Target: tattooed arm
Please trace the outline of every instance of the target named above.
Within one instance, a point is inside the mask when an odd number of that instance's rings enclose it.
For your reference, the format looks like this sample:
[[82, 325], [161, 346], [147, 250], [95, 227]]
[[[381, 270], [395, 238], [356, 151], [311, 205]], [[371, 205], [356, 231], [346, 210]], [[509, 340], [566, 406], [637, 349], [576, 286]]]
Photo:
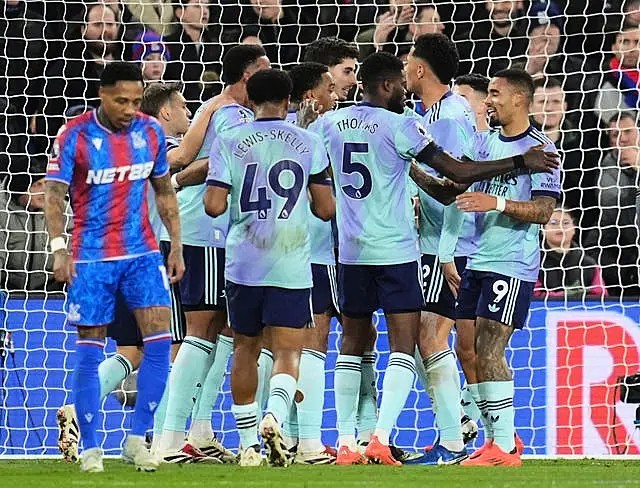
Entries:
[[201, 184], [205, 182], [208, 171], [208, 158], [204, 158], [194, 161], [176, 174], [175, 179], [180, 188], [190, 186]]
[[192, 163], [200, 150], [206, 135], [213, 113], [220, 107], [220, 103], [216, 100], [208, 101], [205, 108], [196, 120], [187, 131], [181, 141], [179, 146], [168, 151], [167, 158], [169, 164], [172, 169], [184, 167]]
[[[508, 216], [521, 221], [542, 224], [546, 224], [549, 220], [556, 204], [556, 199], [549, 196], [534, 196], [531, 201], [523, 201], [505, 200], [505, 209], [502, 213]], [[497, 197], [480, 192], [470, 192], [459, 195], [456, 199], [456, 203], [459, 209], [466, 212], [484, 212], [496, 210], [497, 202]]]
[[[45, 183], [45, 216], [50, 242], [55, 238], [64, 237], [66, 216], [65, 215], [65, 209], [66, 205], [65, 200], [69, 185], [63, 182], [47, 180]], [[56, 281], [72, 285], [72, 277], [76, 276], [74, 264], [71, 256], [66, 247], [58, 250], [54, 253], [54, 257], [53, 270]]]
[[419, 188], [443, 204], [448, 205], [454, 201], [457, 195], [464, 192], [468, 186], [464, 184], [457, 184], [447, 179], [441, 179], [433, 176], [425, 171], [414, 161], [411, 165], [409, 175]]

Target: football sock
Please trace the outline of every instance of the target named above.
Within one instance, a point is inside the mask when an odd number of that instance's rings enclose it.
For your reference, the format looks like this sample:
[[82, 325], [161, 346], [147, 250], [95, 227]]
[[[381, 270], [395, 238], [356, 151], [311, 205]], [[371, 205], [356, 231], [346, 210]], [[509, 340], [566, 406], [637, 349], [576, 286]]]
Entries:
[[396, 422], [398, 417], [402, 410], [413, 385], [415, 376], [415, 362], [414, 357], [408, 354], [397, 352], [392, 352], [389, 357], [389, 361], [384, 377], [382, 389], [382, 396], [378, 422], [374, 433], [382, 444], [389, 445], [389, 435]]
[[356, 448], [355, 434], [357, 405], [361, 382], [361, 366], [362, 358], [359, 356], [355, 356], [339, 354], [336, 363], [334, 380], [335, 398], [339, 443], [340, 446], [346, 445], [353, 452]]
[[232, 405], [232, 412], [234, 416], [240, 439], [240, 446], [242, 450], [252, 446], [259, 445], [256, 418], [257, 418], [258, 404], [255, 402], [245, 405]]
[[[436, 423], [439, 433], [440, 445], [452, 451], [461, 451], [464, 447], [459, 414], [460, 396], [460, 385], [456, 361], [453, 353], [450, 349], [431, 354], [424, 361], [424, 365], [427, 375], [427, 379], [429, 386], [429, 391], [436, 413]], [[456, 373], [452, 375], [452, 369]]]
[[144, 347], [144, 352], [137, 380], [137, 395], [130, 434], [136, 436], [143, 436], [151, 425], [155, 411], [161, 401], [168, 378], [170, 357], [170, 351], [172, 337], [170, 331], [163, 331], [148, 336], [143, 339]]
[[76, 341], [76, 362], [73, 373], [72, 386], [74, 401], [83, 447], [85, 451], [99, 446], [97, 438], [98, 420], [98, 413], [100, 406], [100, 383], [98, 371], [100, 363], [104, 357], [104, 339], [97, 339], [91, 338], [83, 339], [78, 337]]
[[269, 383], [273, 366], [273, 353], [267, 349], [263, 348], [261, 351], [258, 361], [258, 383], [256, 393], [256, 401], [258, 405], [257, 422], [259, 423], [262, 417], [262, 413], [265, 407], [269, 394]]
[[485, 442], [491, 441], [494, 437], [493, 427], [490, 420], [489, 412], [487, 406], [487, 402], [484, 396], [483, 387], [482, 388], [483, 383], [476, 384], [474, 389], [470, 389], [476, 403], [481, 413], [481, 417], [483, 425], [485, 436]]
[[308, 440], [315, 440], [320, 441], [322, 422], [325, 391], [325, 368], [326, 354], [321, 352], [309, 349], [303, 349], [301, 356], [298, 383], [298, 389], [303, 393], [303, 398], [301, 402], [297, 404], [298, 436], [301, 443], [305, 439], [305, 444], [308, 448]]
[[[163, 395], [154, 415], [152, 446], [151, 450], [154, 452], [157, 450], [162, 435], [162, 431], [165, 418], [170, 385], [169, 386], [169, 381], [167, 381]], [[169, 364], [169, 377], [171, 373], [172, 364]]]
[[515, 415], [513, 404], [514, 386], [513, 381], [493, 381], [489, 382], [479, 383], [480, 393], [487, 403], [487, 408], [493, 431], [494, 442], [506, 453], [512, 452], [515, 447], [515, 443], [514, 439], [515, 431], [514, 419]]
[[271, 413], [279, 424], [282, 424], [289, 412], [295, 396], [297, 385], [296, 379], [292, 376], [288, 374], [280, 373], [271, 377], [270, 382], [270, 392], [266, 410], [267, 413]]
[[133, 372], [133, 365], [127, 358], [120, 354], [116, 354], [108, 358], [107, 358], [100, 363], [98, 370], [100, 385], [100, 399], [103, 399], [117, 387], [120, 382]]
[[283, 423], [281, 431], [284, 443], [290, 449], [298, 444], [298, 417], [297, 405], [294, 398], [291, 407], [286, 419]]
[[369, 442], [370, 438], [374, 431], [378, 420], [376, 377], [375, 370], [375, 351], [368, 351], [363, 354], [361, 366], [361, 375], [357, 416], [357, 423], [358, 437], [361, 442]]
[[[481, 413], [474, 398], [478, 396], [477, 391], [477, 384], [467, 384], [462, 391], [461, 400], [461, 404], [464, 415], [466, 415], [476, 422], [481, 418]], [[474, 396], [473, 390], [477, 393]]]

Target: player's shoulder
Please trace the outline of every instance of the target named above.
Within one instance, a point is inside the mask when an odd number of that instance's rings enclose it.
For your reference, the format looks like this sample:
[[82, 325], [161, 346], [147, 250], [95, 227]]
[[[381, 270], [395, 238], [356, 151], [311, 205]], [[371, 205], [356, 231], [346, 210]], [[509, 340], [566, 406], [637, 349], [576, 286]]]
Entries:
[[213, 119], [218, 120], [222, 119], [226, 121], [232, 122], [247, 123], [253, 121], [253, 112], [248, 108], [240, 104], [234, 103], [230, 103], [221, 106], [215, 110], [212, 116]]
[[92, 110], [84, 113], [73, 118], [60, 127], [57, 134], [58, 137], [66, 138], [70, 135], [78, 132], [87, 128], [90, 124], [94, 123], [94, 111]]
[[461, 124], [473, 123], [474, 115], [470, 105], [465, 98], [455, 93], [449, 92], [451, 94], [441, 101], [441, 104], [439, 109], [441, 118], [451, 119]]
[[163, 130], [161, 125], [159, 121], [154, 117], [150, 115], [141, 112], [137, 112], [136, 117], [132, 125], [137, 128], [144, 128], [148, 127], [152, 128], [155, 132], [162, 132]]
[[542, 132], [532, 125], [529, 129], [528, 137], [534, 145], [538, 145], [542, 144], [545, 145], [545, 149], [554, 152], [558, 152], [554, 142], [545, 135]]

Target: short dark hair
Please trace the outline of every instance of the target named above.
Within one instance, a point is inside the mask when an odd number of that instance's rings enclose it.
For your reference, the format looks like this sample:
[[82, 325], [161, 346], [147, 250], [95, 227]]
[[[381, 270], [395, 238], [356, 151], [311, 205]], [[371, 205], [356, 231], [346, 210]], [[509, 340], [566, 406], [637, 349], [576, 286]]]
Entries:
[[348, 58], [358, 59], [359, 55], [359, 51], [356, 45], [339, 38], [333, 37], [325, 37], [316, 40], [307, 46], [305, 51], [304, 58], [304, 62], [316, 62], [331, 67], [338, 65]]
[[118, 81], [138, 81], [143, 83], [143, 77], [142, 72], [138, 63], [117, 61], [117, 62], [107, 63], [100, 77], [100, 87], [114, 86]]
[[360, 68], [360, 75], [364, 91], [367, 93], [373, 93], [380, 84], [386, 80], [402, 76], [402, 72], [404, 68], [404, 64], [398, 57], [386, 52], [377, 52], [368, 56], [363, 62]]
[[455, 79], [454, 84], [458, 86], [467, 85], [471, 87], [474, 91], [483, 93], [487, 96], [488, 92], [489, 78], [481, 74], [475, 73], [470, 73], [463, 75], [459, 76]]
[[449, 84], [458, 71], [459, 59], [459, 55], [454, 43], [445, 35], [438, 33], [420, 35], [414, 42], [414, 56], [427, 62], [430, 67], [442, 84]]
[[82, 18], [85, 25], [87, 25], [89, 21], [89, 15], [93, 8], [101, 6], [102, 7], [107, 8], [112, 11], [114, 15], [117, 22], [119, 22], [119, 16], [113, 6], [102, 1], [94, 1], [89, 2], [84, 5], [84, 14]]
[[522, 69], [514, 68], [500, 70], [493, 76], [496, 78], [502, 78], [507, 80], [509, 84], [515, 87], [524, 93], [527, 97], [529, 101], [532, 101], [535, 88], [533, 80], [529, 73]]
[[157, 117], [162, 107], [171, 100], [172, 97], [177, 93], [181, 93], [183, 89], [183, 84], [180, 82], [167, 83], [155, 82], [150, 84], [146, 87], [144, 92], [140, 110], [145, 114]]
[[222, 81], [228, 84], [234, 84], [241, 80], [244, 73], [247, 68], [261, 57], [266, 56], [266, 53], [263, 47], [256, 45], [236, 45], [227, 51], [223, 58]]
[[249, 100], [257, 105], [269, 102], [278, 103], [286, 99], [291, 95], [292, 87], [292, 83], [291, 79], [287, 73], [281, 70], [275, 69], [267, 69], [256, 72], [249, 80], [247, 84], [247, 92]]
[[322, 81], [322, 75], [328, 72], [328, 68], [326, 65], [314, 62], [304, 62], [295, 66], [288, 72], [292, 83], [291, 101], [295, 103], [301, 103], [304, 93], [317, 87]]
[[633, 121], [637, 126], [637, 115], [630, 111], [621, 111], [612, 116], [610, 120], [609, 119], [609, 124], [614, 123], [616, 123], [624, 119], [627, 119]]
[[534, 80], [534, 91], [540, 88], [559, 88], [563, 89], [563, 85], [561, 81], [555, 77], [545, 77]]

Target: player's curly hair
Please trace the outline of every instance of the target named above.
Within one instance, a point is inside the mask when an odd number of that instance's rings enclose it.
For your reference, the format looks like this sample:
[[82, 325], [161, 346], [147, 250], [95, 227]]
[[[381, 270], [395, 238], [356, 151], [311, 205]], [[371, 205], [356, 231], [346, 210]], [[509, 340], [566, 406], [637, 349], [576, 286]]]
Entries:
[[365, 93], [374, 93], [379, 85], [387, 80], [394, 79], [402, 76], [404, 65], [401, 59], [389, 53], [380, 51], [369, 55], [363, 62], [360, 68], [360, 76]]
[[304, 62], [316, 62], [329, 67], [332, 67], [341, 63], [348, 58], [358, 59], [359, 55], [359, 51], [356, 45], [335, 37], [323, 37], [309, 44], [306, 48], [304, 58]]
[[222, 77], [222, 81], [227, 84], [234, 84], [241, 80], [246, 69], [260, 58], [267, 55], [264, 48], [257, 45], [237, 45], [227, 51], [223, 58]]
[[292, 87], [292, 83], [288, 74], [282, 70], [274, 69], [265, 69], [257, 72], [250, 77], [247, 83], [247, 94], [250, 101], [257, 105], [264, 103], [279, 103], [286, 99], [291, 95]]
[[489, 78], [481, 74], [475, 73], [471, 73], [459, 76], [455, 79], [454, 84], [458, 86], [466, 85], [471, 87], [474, 91], [482, 93], [486, 96], [488, 93]]
[[140, 67], [138, 63], [117, 61], [109, 63], [106, 65], [100, 77], [100, 87], [106, 87], [113, 86], [120, 81], [138, 81], [143, 83], [143, 76]]
[[322, 81], [322, 75], [328, 71], [328, 67], [326, 65], [314, 62], [304, 62], [295, 66], [288, 72], [292, 82], [293, 86], [291, 94], [291, 101], [295, 103], [301, 103], [304, 95], [308, 90], [312, 90], [318, 86]]
[[417, 38], [414, 43], [414, 56], [426, 62], [442, 84], [449, 84], [458, 71], [459, 59], [459, 55], [454, 43], [445, 35], [438, 33], [432, 34], [425, 34]]

